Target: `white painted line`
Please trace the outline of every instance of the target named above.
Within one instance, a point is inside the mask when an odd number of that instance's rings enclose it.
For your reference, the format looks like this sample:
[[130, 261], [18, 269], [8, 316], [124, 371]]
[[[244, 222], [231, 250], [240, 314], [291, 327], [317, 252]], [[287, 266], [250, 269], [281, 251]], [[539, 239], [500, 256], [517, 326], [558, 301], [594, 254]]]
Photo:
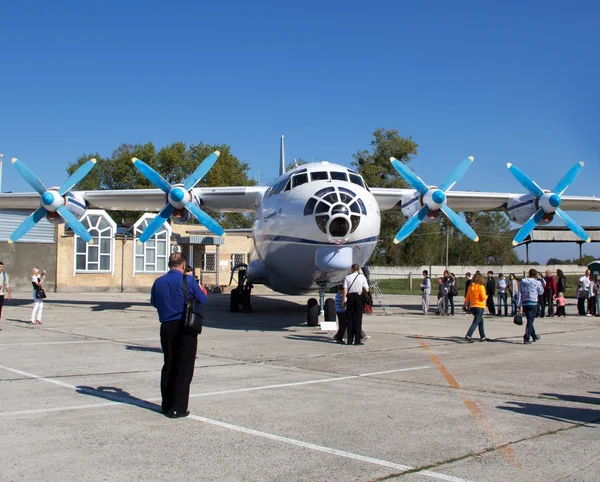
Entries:
[[282, 388], [305, 385], [330, 382], [353, 379], [362, 377], [366, 377], [381, 374], [400, 372], [424, 369], [435, 368], [432, 366], [421, 366], [419, 367], [415, 367], [392, 370], [355, 375], [351, 375], [342, 377], [330, 378], [288, 383], [246, 388], [226, 390], [189, 395], [193, 398], [217, 395], [246, 392]]
[[[318, 445], [247, 428], [191, 414], [189, 418], [209, 424], [251, 435], [258, 436], [308, 449], [390, 468], [404, 472], [413, 469], [413, 467], [373, 458]], [[432, 366], [423, 366], [357, 375], [309, 381], [233, 390], [200, 394], [191, 396], [207, 396], [215, 394], [233, 393], [247, 391], [303, 385], [313, 383], [319, 383], [349, 379], [384, 373], [390, 373], [430, 368]], [[152, 401], [161, 399], [138, 400], [139, 403], [133, 403], [126, 397], [122, 397], [125, 401], [73, 406], [0, 413], [1, 416], [45, 413], [122, 405], [135, 405], [139, 406], [150, 405]], [[0, 365], [1, 369], [27, 377], [78, 391], [86, 392], [80, 388], [52, 379], [35, 375], [30, 373]], [[422, 471], [418, 474], [438, 479], [453, 482], [469, 482], [463, 479], [430, 471]], [[119, 398], [118, 393], [112, 396]]]
[[106, 343], [110, 341], [104, 340], [81, 340], [79, 341], [67, 341], [47, 342], [43, 342], [35, 343], [37, 342], [23, 343], [12, 343], [0, 344], [0, 346], [31, 346], [50, 345], [73, 344], [97, 343]]
[[[414, 469], [412, 467], [383, 460], [339, 450], [286, 437], [259, 431], [195, 415], [189, 415], [188, 418], [212, 425], [217, 426], [242, 433], [256, 436], [312, 450], [355, 460], [398, 470], [403, 472]], [[423, 471], [417, 473], [434, 478], [455, 482], [466, 482], [465, 479], [455, 477], [430, 471]]]

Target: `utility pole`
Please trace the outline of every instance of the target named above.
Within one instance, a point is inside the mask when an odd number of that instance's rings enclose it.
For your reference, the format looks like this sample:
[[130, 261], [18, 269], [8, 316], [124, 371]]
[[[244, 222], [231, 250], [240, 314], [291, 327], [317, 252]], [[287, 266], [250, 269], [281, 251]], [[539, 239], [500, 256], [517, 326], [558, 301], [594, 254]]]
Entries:
[[0, 152], [0, 193], [2, 192], [1, 188], [2, 180], [2, 164], [3, 152]]
[[446, 236], [446, 265], [445, 263], [446, 269], [448, 269], [449, 263], [449, 236], [450, 230], [449, 225], [446, 230], [447, 235]]

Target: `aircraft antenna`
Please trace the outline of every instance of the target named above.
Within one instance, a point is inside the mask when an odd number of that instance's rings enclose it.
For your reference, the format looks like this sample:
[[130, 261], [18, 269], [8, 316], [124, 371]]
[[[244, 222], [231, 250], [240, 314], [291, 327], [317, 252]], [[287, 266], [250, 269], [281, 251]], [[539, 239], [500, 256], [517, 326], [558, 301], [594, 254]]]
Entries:
[[279, 175], [282, 176], [285, 172], [286, 171], [285, 166], [285, 162], [284, 141], [284, 135], [281, 135], [280, 159], [280, 170]]

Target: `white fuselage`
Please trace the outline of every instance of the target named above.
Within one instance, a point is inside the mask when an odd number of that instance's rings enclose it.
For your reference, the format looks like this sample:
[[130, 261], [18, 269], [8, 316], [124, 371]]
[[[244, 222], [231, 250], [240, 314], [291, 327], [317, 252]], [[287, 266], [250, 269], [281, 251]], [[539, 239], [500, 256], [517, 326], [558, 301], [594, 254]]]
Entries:
[[307, 293], [321, 285], [330, 285], [340, 282], [355, 262], [362, 266], [367, 262], [375, 247], [380, 228], [380, 214], [378, 204], [358, 174], [342, 166], [324, 162], [304, 165], [286, 173], [267, 191], [256, 209], [253, 227], [257, 259], [248, 266], [248, 275], [251, 282], [263, 283], [280, 292], [291, 294]]

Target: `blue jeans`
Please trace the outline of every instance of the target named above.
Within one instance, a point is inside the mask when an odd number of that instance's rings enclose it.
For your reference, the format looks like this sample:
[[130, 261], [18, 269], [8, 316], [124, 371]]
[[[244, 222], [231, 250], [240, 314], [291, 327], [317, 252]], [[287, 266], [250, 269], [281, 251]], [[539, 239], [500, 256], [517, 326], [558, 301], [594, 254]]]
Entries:
[[524, 304], [523, 309], [523, 313], [527, 320], [526, 328], [524, 336], [524, 341], [529, 341], [530, 337], [536, 340], [537, 336], [534, 327], [534, 323], [537, 312], [538, 306], [534, 305], [529, 306]]
[[508, 314], [507, 296], [507, 292], [506, 291], [502, 292], [499, 291], [497, 295], [497, 310], [498, 308], [497, 315], [499, 316], [501, 315], [502, 307], [503, 304], [504, 306], [504, 313], [506, 317]]
[[513, 295], [512, 297], [511, 295], [511, 307], [512, 311], [511, 312], [511, 316], [515, 316], [517, 311], [518, 305], [517, 301], [517, 296]]
[[474, 316], [473, 322], [468, 331], [466, 336], [471, 337], [477, 327], [479, 330], [479, 334], [482, 339], [486, 338], [484, 330], [484, 322], [483, 318], [484, 308], [471, 308], [471, 312]]

